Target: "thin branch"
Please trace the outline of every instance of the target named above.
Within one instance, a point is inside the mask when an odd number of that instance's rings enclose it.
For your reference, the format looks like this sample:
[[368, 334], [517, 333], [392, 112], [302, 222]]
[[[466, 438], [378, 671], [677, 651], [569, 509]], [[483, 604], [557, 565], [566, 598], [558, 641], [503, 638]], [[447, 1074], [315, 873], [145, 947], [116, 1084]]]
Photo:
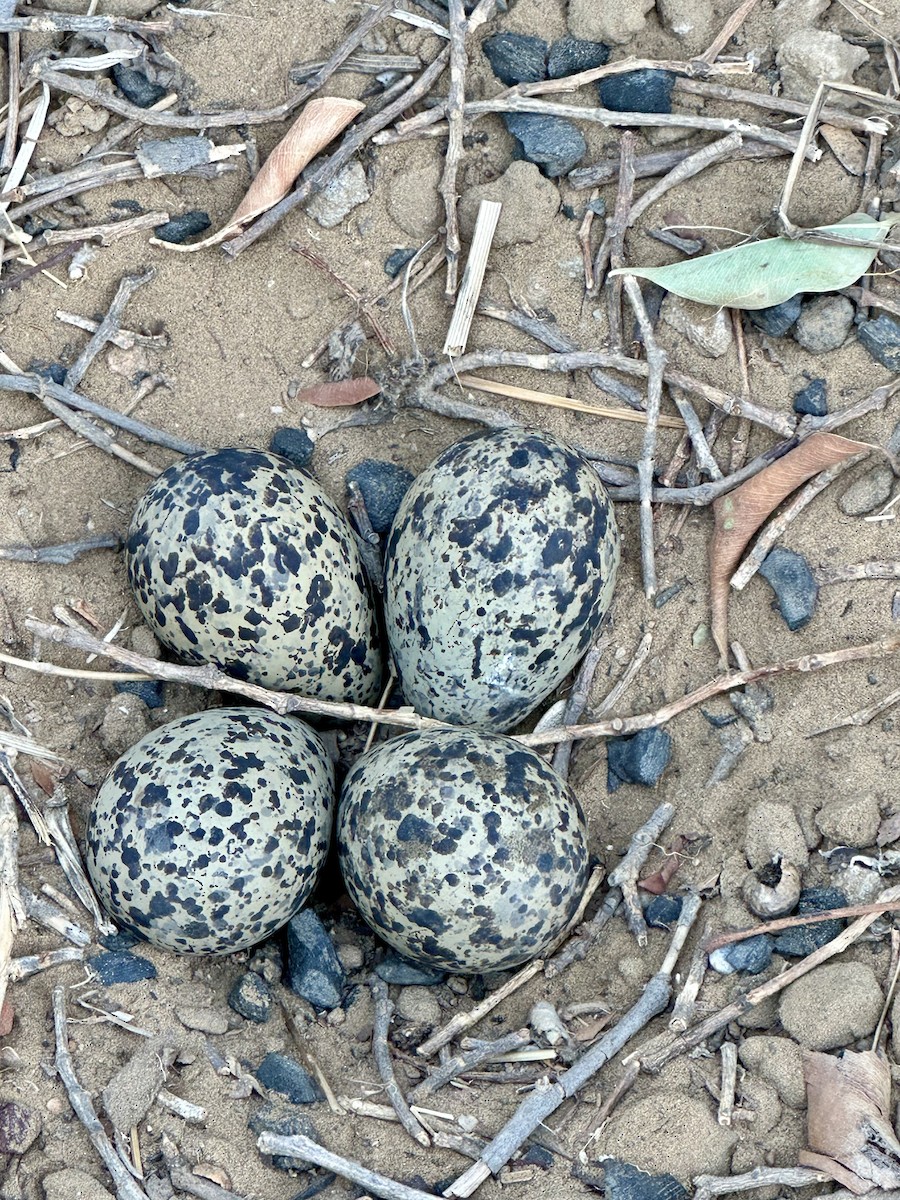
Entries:
[[708, 968], [708, 955], [705, 944], [710, 934], [710, 928], [707, 924], [696, 946], [681, 990], [675, 999], [668, 1025], [669, 1030], [674, 1033], [680, 1033], [687, 1029], [693, 1019], [697, 998]]
[[[593, 283], [593, 294], [597, 293], [605, 278], [610, 265], [617, 267], [624, 265], [624, 237], [629, 224], [629, 216], [633, 200], [635, 176], [634, 159], [634, 149], [635, 139], [633, 133], [627, 132], [622, 137], [620, 145], [618, 183], [614, 212], [606, 223], [602, 240], [594, 258], [592, 267]], [[616, 323], [618, 336], [615, 337], [612, 318], [610, 324], [610, 338], [614, 349], [621, 354], [621, 322]]]
[[452, 302], [456, 295], [459, 260], [461, 250], [458, 211], [457, 175], [463, 148], [465, 85], [467, 65], [466, 37], [468, 25], [462, 0], [449, 0], [450, 80], [447, 103], [449, 135], [447, 152], [439, 191], [443, 201], [445, 213], [447, 274], [445, 288], [445, 298]]
[[725, 24], [706, 51], [700, 57], [700, 61], [710, 65], [714, 62], [725, 47], [744, 22], [758, 2], [758, 0], [744, 0], [739, 6], [729, 17]]
[[675, 814], [675, 807], [669, 802], [664, 802], [654, 810], [649, 819], [635, 832], [625, 856], [609, 876], [607, 882], [609, 888], [621, 888], [628, 926], [641, 946], [646, 946], [648, 938], [647, 928], [637, 891], [637, 877], [654, 845], [658, 843], [661, 835], [671, 822]]
[[[808, 102], [791, 99], [783, 95], [773, 96], [767, 91], [756, 92], [699, 79], [679, 78], [675, 81], [675, 91], [726, 101], [732, 104], [741, 103], [771, 111], [797, 116], [805, 116], [810, 108]], [[848, 111], [824, 107], [819, 118], [828, 124], [864, 133], [873, 133], [881, 124], [872, 118], [854, 115]]]
[[174, 27], [171, 19], [147, 21], [139, 21], [113, 16], [88, 16], [59, 12], [43, 12], [39, 15], [0, 18], [0, 33], [54, 33], [63, 32], [87, 34], [107, 34], [113, 32], [131, 34], [144, 38], [172, 32]]
[[93, 552], [100, 549], [119, 549], [122, 544], [122, 536], [112, 533], [95, 536], [85, 540], [68, 543], [35, 547], [23, 545], [0, 546], [0, 560], [59, 565], [69, 565], [83, 554]]
[[380, 345], [387, 355], [396, 355], [396, 348], [374, 311], [373, 303], [335, 271], [323, 256], [309, 247], [297, 242], [291, 242], [291, 250], [299, 254], [334, 282], [357, 307], [358, 311], [366, 317]]
[[508, 1034], [491, 1042], [486, 1042], [475, 1048], [455, 1055], [437, 1067], [412, 1089], [408, 1096], [409, 1103], [417, 1105], [430, 1097], [453, 1079], [468, 1072], [492, 1057], [523, 1048], [531, 1042], [531, 1033], [527, 1027]]
[[154, 278], [155, 272], [152, 268], [139, 274], [124, 276], [120, 282], [113, 300], [108, 311], [72, 366], [67, 370], [65, 384], [69, 390], [74, 391], [78, 388], [86, 372], [96, 356], [120, 329], [124, 310], [135, 292]]
[[633, 226], [648, 208], [673, 188], [690, 179], [717, 162], [724, 160], [731, 161], [742, 146], [743, 140], [739, 133], [732, 132], [690, 154], [676, 165], [660, 180], [646, 191], [633, 205], [628, 222], [629, 226]]
[[411, 1111], [396, 1080], [388, 1042], [389, 1026], [394, 1007], [389, 997], [387, 984], [374, 974], [369, 981], [375, 1011], [373, 1024], [372, 1045], [374, 1059], [384, 1088], [385, 1094], [404, 1129], [419, 1145], [427, 1148], [432, 1144], [429, 1136]]
[[865, 562], [829, 567], [822, 567], [815, 570], [814, 577], [818, 586], [827, 586], [840, 583], [877, 579], [900, 579], [900, 560], [890, 560], [886, 561], [872, 560]]
[[446, 1025], [434, 1033], [417, 1048], [417, 1054], [424, 1058], [429, 1057], [451, 1041], [464, 1030], [478, 1023], [502, 1001], [542, 971], [544, 964], [542, 960], [533, 960], [486, 997], [472, 1009], [467, 1012], [459, 1013]]
[[20, 33], [13, 32], [8, 34], [8, 96], [6, 128], [2, 152], [0, 156], [0, 172], [8, 172], [15, 158], [18, 129], [20, 98]]
[[864, 707], [833, 723], [816, 729], [806, 735], [808, 739], [840, 728], [851, 727], [861, 727], [866, 725], [883, 712], [888, 710], [900, 702], [900, 690], [896, 690], [869, 706]]
[[434, 1193], [422, 1191], [397, 1182], [327, 1150], [316, 1142], [302, 1135], [290, 1136], [279, 1136], [265, 1131], [258, 1137], [257, 1146], [261, 1153], [303, 1159], [347, 1179], [365, 1192], [382, 1200], [434, 1200]]
[[[562, 725], [574, 725], [579, 722], [589, 702], [593, 681], [601, 660], [609, 647], [609, 638], [604, 633], [589, 648], [580, 666], [564, 709], [561, 722]], [[571, 753], [571, 743], [561, 743], [556, 747], [552, 760], [552, 768], [563, 780], [568, 778]]]
[[762, 923], [752, 928], [724, 933], [711, 937], [705, 943], [704, 948], [708, 955], [724, 946], [732, 944], [763, 934], [774, 933], [793, 928], [872, 914], [879, 915], [886, 912], [900, 909], [900, 903], [896, 899], [878, 901], [873, 903], [838, 907], [807, 914], [796, 914]]

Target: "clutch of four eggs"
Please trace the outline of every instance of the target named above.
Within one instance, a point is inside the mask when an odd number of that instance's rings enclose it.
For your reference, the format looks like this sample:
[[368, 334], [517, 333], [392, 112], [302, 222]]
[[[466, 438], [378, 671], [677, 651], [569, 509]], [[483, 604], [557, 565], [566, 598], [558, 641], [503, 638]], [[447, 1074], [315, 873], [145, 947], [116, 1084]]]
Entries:
[[[416, 712], [462, 728], [394, 736], [362, 756], [345, 779], [336, 813], [339, 860], [347, 890], [367, 922], [386, 941], [410, 959], [462, 973], [509, 968], [541, 953], [565, 926], [577, 906], [587, 875], [587, 830], [577, 798], [541, 758], [503, 734], [531, 713], [574, 667], [593, 639], [611, 601], [620, 550], [613, 508], [595, 472], [575, 451], [546, 434], [518, 429], [472, 436], [448, 448], [413, 482], [386, 538], [383, 634], [352, 533], [338, 509], [308, 474], [272, 453], [232, 449], [189, 457], [158, 476], [137, 506], [126, 546], [127, 575], [141, 613], [163, 645], [186, 662], [215, 664], [233, 678], [311, 697], [370, 705], [381, 693], [386, 639], [403, 698]], [[183, 717], [151, 732], [117, 762], [97, 795], [88, 826], [88, 870], [114, 918], [157, 944], [188, 953], [230, 953], [275, 933], [308, 898], [328, 849], [335, 805], [332, 763], [316, 732], [302, 721], [254, 708], [223, 708]]]

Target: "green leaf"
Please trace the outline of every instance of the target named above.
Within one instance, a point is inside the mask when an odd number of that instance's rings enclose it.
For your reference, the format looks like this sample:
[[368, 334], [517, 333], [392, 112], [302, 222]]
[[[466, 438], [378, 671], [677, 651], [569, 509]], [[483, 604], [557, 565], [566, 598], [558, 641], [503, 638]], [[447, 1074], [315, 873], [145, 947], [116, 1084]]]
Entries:
[[[652, 281], [683, 298], [718, 307], [728, 306], [741, 309], [760, 309], [782, 303], [798, 293], [835, 291], [851, 285], [869, 269], [878, 251], [870, 246], [856, 246], [779, 237], [741, 245], [701, 257], [658, 268], [619, 268], [609, 274], [629, 274]], [[810, 232], [882, 243], [898, 218], [894, 216], [880, 222], [864, 213], [855, 213], [834, 224], [816, 228]]]

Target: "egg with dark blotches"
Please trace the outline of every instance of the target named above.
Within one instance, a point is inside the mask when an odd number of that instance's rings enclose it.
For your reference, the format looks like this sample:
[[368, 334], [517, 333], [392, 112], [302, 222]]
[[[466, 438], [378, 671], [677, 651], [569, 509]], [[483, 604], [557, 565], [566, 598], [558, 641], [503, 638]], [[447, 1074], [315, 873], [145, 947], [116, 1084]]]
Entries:
[[90, 811], [86, 831], [86, 866], [97, 894], [117, 923], [160, 947], [184, 953], [211, 955], [231, 953], [262, 941], [283, 926], [309, 897], [329, 847], [334, 807], [334, 783], [332, 763], [319, 737], [304, 723], [255, 708], [221, 708], [180, 718], [151, 732], [120, 757], [101, 786]]
[[359, 553], [344, 517], [309, 474], [277, 455], [247, 449], [227, 449], [190, 456], [161, 473], [139, 501], [127, 536], [125, 557], [129, 583], [142, 616], [162, 643], [182, 659], [192, 663], [212, 663], [236, 679], [325, 699], [366, 703], [377, 696], [382, 672], [375, 614]]
[[531, 712], [572, 670], [595, 636], [611, 603], [619, 556], [619, 536], [612, 504], [595, 470], [571, 448], [546, 433], [516, 427], [473, 436], [450, 446], [411, 485], [394, 520], [386, 548], [384, 600], [387, 636], [404, 698], [421, 714], [456, 724], [494, 731], [507, 731]]
[[341, 791], [336, 832], [341, 870], [349, 895], [368, 924], [391, 946], [416, 963], [465, 974], [512, 968], [544, 952], [573, 916], [586, 883], [588, 862], [586, 822], [575, 794], [541, 757], [508, 737], [467, 730], [437, 730], [396, 737], [364, 755], [349, 773]]

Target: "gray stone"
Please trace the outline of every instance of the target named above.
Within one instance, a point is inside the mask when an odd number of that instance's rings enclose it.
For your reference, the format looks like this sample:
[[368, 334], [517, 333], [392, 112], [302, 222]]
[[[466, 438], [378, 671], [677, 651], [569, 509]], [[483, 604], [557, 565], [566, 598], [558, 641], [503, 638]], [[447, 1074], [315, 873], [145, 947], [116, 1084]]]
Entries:
[[253, 971], [247, 971], [238, 977], [230, 991], [228, 999], [229, 1006], [242, 1017], [256, 1023], [265, 1023], [271, 1015], [272, 997], [268, 982]]
[[0, 1154], [21, 1155], [25, 1153], [38, 1137], [42, 1127], [42, 1120], [39, 1111], [29, 1109], [13, 1101], [0, 1102]]
[[804, 303], [792, 335], [802, 347], [811, 353], [818, 354], [835, 350], [842, 346], [848, 335], [853, 324], [855, 309], [849, 298], [838, 295], [825, 295]]
[[173, 1038], [154, 1037], [145, 1041], [109, 1081], [102, 1093], [103, 1108], [117, 1130], [126, 1133], [143, 1120], [166, 1080], [165, 1062], [173, 1060], [174, 1055], [166, 1053], [172, 1045]]
[[[780, 71], [784, 93], [791, 98], [811, 101], [820, 82], [826, 81], [851, 84], [854, 73], [869, 57], [867, 51], [844, 41], [835, 33], [807, 28], [803, 28], [788, 36], [782, 43], [776, 55], [776, 61]], [[842, 103], [853, 104], [853, 97], [842, 95]]]
[[480, 47], [488, 60], [494, 75], [507, 86], [540, 81], [546, 78], [547, 66], [548, 44], [540, 38], [512, 32], [500, 32], [484, 39]]
[[340, 1004], [344, 983], [344, 973], [330, 937], [315, 912], [305, 909], [291, 918], [287, 926], [287, 954], [286, 977], [291, 990], [319, 1009], [334, 1009]]
[[689, 55], [703, 50], [709, 45], [717, 31], [717, 21], [711, 0], [657, 0], [657, 12], [664, 27], [681, 41]]
[[843, 493], [838, 502], [838, 507], [847, 516], [862, 516], [880, 507], [890, 498], [894, 484], [894, 474], [888, 465], [879, 465], [854, 481]]
[[371, 194], [364, 169], [360, 161], [353, 161], [344, 168], [324, 190], [311, 198], [306, 205], [306, 211], [321, 227], [330, 228], [338, 225], [356, 208], [367, 201]]
[[188, 1005], [176, 1008], [175, 1014], [184, 1026], [189, 1029], [209, 1034], [223, 1034], [227, 1032], [229, 1027], [228, 1019], [223, 1012], [208, 1007]]
[[602, 2], [595, 0], [569, 0], [567, 22], [569, 31], [574, 37], [614, 44], [625, 44], [645, 27], [647, 15], [654, 6], [654, 0], [618, 0], [614, 3]]
[[525, 113], [507, 113], [503, 118], [507, 131], [518, 141], [518, 153], [520, 157], [538, 166], [544, 174], [552, 179], [565, 175], [582, 160], [588, 148], [579, 127], [573, 122], [560, 117]]
[[779, 1007], [780, 1019], [787, 1034], [808, 1049], [823, 1051], [851, 1046], [857, 1039], [869, 1036], [874, 1030], [879, 1018], [883, 1002], [883, 993], [873, 969], [866, 962], [827, 963], [815, 969], [792, 984], [783, 992]]
[[464, 238], [470, 241], [481, 200], [495, 200], [503, 204], [494, 239], [494, 246], [500, 248], [521, 244], [532, 244], [544, 238], [559, 208], [560, 199], [557, 187], [541, 174], [537, 166], [523, 160], [516, 160], [495, 181], [469, 188], [461, 197], [459, 207], [460, 228]]
[[375, 967], [375, 974], [389, 984], [402, 986], [433, 985], [442, 982], [446, 973], [431, 969], [405, 959], [390, 949], [384, 957]]
[[805, 1107], [806, 1093], [800, 1050], [794, 1042], [787, 1038], [761, 1035], [745, 1039], [739, 1046], [739, 1057], [742, 1064], [749, 1070], [774, 1087], [783, 1103], [792, 1108], [801, 1109]]
[[277, 1093], [292, 1104], [310, 1104], [320, 1102], [324, 1097], [314, 1078], [297, 1062], [288, 1056], [275, 1052], [270, 1052], [264, 1059], [255, 1073], [257, 1079], [268, 1091]]
[[894, 372], [900, 371], [900, 321], [890, 316], [883, 314], [876, 319], [863, 322], [858, 328], [858, 339], [872, 357], [888, 369]]
[[776, 546], [769, 553], [759, 569], [759, 573], [771, 586], [775, 594], [778, 609], [790, 630], [795, 632], [808, 624], [814, 614], [818, 596], [818, 587], [808, 563], [804, 556], [785, 548]]
[[114, 696], [108, 703], [99, 731], [99, 739], [105, 751], [111, 758], [116, 759], [133, 746], [152, 728], [148, 706], [137, 696], [130, 693], [122, 693]]
[[441, 1021], [441, 1008], [434, 994], [427, 988], [419, 986], [410, 986], [403, 988], [399, 995], [396, 1006], [397, 1015], [403, 1019], [415, 1025], [433, 1027]]
[[364, 966], [365, 958], [363, 948], [355, 943], [344, 943], [337, 946], [337, 955], [345, 972], [351, 973], [359, 970]]
[[[295, 1136], [300, 1135], [318, 1141], [318, 1136], [310, 1118], [293, 1104], [279, 1100], [269, 1100], [251, 1115], [248, 1121], [249, 1130], [256, 1135], [266, 1132], [270, 1132], [278, 1136]], [[283, 1156], [273, 1156], [272, 1166], [285, 1171], [305, 1171], [313, 1166], [309, 1161], [295, 1157]]]
[[753, 869], [758, 870], [778, 858], [794, 865], [802, 872], [808, 864], [809, 852], [802, 831], [793, 808], [787, 804], [770, 801], [760, 801], [753, 805], [748, 812], [745, 840], [745, 854], [748, 862]]
[[823, 806], [816, 815], [816, 824], [822, 834], [833, 843], [858, 848], [874, 846], [880, 821], [880, 813], [878, 801], [871, 793], [853, 796], [835, 798]]
[[83, 1171], [71, 1167], [46, 1175], [42, 1182], [45, 1200], [113, 1200], [111, 1193], [98, 1181], [92, 1176]]
[[707, 357], [716, 358], [723, 356], [731, 347], [734, 340], [732, 324], [727, 309], [718, 309], [679, 297], [673, 293], [667, 293], [659, 312], [663, 321], [685, 337], [689, 343]]

